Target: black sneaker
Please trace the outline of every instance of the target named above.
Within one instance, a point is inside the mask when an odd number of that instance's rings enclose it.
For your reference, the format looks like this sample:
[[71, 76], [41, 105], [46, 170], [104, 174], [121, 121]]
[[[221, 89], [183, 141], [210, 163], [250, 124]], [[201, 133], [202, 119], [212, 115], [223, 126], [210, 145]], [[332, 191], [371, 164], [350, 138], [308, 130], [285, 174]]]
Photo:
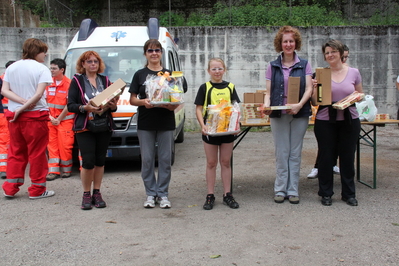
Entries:
[[206, 210], [210, 210], [214, 208], [213, 207], [215, 200], [214, 194], [208, 194], [206, 198], [206, 201], [204, 205], [203, 204], [203, 208]]
[[92, 196], [91, 198], [90, 194], [84, 194], [83, 196], [81, 208], [83, 210], [88, 210], [92, 209]]
[[223, 200], [224, 204], [228, 205], [229, 207], [234, 209], [239, 208], [239, 205], [235, 200], [231, 193], [230, 192], [225, 194], [227, 195], [223, 197]]
[[102, 198], [102, 196], [100, 192], [96, 192], [98, 193], [93, 193], [92, 200], [92, 204], [97, 208], [104, 208], [106, 207], [106, 203], [105, 202]]
[[321, 201], [322, 205], [327, 206], [331, 206], [332, 204], [332, 198], [329, 196], [322, 196], [322, 197]]
[[342, 199], [341, 197], [342, 201], [346, 202], [348, 205], [353, 206], [358, 206], [358, 200], [357, 202], [356, 198], [348, 198], [342, 197]]

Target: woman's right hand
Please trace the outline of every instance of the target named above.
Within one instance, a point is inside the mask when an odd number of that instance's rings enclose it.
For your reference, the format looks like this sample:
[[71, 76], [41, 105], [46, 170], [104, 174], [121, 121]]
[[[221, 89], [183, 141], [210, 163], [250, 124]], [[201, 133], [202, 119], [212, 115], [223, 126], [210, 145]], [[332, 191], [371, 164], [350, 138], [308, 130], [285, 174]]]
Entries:
[[147, 99], [143, 99], [143, 104], [147, 109], [154, 108], [154, 105], [150, 103], [150, 100], [146, 98]]
[[207, 131], [208, 133], [208, 128], [205, 124], [204, 127], [203, 125], [201, 131], [202, 135], [208, 135]]
[[102, 108], [93, 106], [94, 105], [88, 104], [83, 107], [86, 112], [92, 112], [96, 114], [100, 114], [103, 111]]

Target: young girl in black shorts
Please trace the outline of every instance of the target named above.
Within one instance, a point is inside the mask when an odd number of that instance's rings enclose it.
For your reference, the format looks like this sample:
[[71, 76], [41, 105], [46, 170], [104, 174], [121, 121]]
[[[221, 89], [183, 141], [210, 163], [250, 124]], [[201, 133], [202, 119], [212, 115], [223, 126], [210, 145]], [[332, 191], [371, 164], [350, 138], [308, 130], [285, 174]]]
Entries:
[[235, 200], [231, 192], [231, 159], [235, 137], [234, 135], [212, 136], [207, 135], [206, 116], [206, 110], [208, 105], [214, 105], [219, 103], [221, 99], [231, 102], [238, 102], [240, 101], [233, 84], [223, 80], [223, 75], [225, 74], [226, 68], [224, 61], [219, 58], [213, 58], [209, 61], [207, 70], [210, 76], [210, 81], [201, 85], [199, 89], [194, 103], [196, 106], [196, 115], [202, 131], [202, 138], [204, 143], [204, 147], [207, 159], [206, 170], [206, 177], [208, 194], [203, 208], [210, 211], [213, 207], [215, 199], [214, 194], [214, 190], [216, 178], [216, 170], [219, 158], [221, 169], [221, 176], [224, 189], [223, 202], [231, 208], [235, 209], [240, 206]]

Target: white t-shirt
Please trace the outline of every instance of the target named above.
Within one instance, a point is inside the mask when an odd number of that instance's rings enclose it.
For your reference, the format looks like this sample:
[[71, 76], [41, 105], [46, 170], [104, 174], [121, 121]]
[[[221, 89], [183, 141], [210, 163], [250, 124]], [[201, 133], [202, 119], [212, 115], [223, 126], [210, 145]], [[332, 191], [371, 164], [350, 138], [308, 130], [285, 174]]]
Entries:
[[[14, 93], [23, 98], [27, 100], [31, 98], [35, 93], [37, 89], [38, 84], [42, 83], [46, 83], [46, 86], [51, 84], [53, 81], [50, 70], [44, 65], [40, 63], [35, 60], [29, 59], [21, 60], [14, 63], [7, 68], [5, 73], [4, 80], [10, 84], [10, 88]], [[44, 94], [43, 94], [40, 100], [37, 102], [35, 107], [28, 111], [47, 110], [48, 109]], [[22, 106], [22, 104], [9, 100], [8, 109], [13, 112]]]

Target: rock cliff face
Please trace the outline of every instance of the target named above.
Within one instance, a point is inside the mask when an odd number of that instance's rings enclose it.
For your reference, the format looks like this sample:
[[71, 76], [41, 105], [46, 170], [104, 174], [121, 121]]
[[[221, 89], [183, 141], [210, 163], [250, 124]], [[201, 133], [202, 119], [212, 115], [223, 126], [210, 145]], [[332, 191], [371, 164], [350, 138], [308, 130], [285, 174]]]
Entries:
[[40, 20], [39, 16], [33, 14], [28, 10], [23, 10], [20, 5], [16, 4], [12, 4], [12, 0], [0, 0], [0, 27], [40, 27]]

